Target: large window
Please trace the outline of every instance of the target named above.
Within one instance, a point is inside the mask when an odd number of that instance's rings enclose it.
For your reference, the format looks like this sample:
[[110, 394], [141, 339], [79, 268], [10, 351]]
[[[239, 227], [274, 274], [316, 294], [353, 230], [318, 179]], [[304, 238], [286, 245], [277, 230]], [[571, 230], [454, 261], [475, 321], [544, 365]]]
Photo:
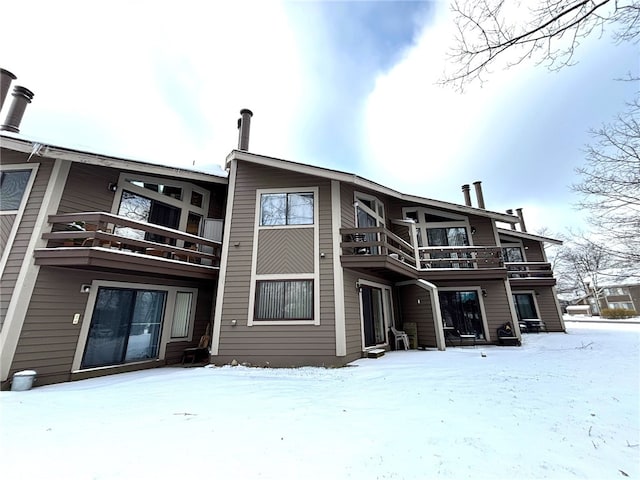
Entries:
[[81, 367], [86, 368], [114, 365], [157, 358], [166, 296], [164, 291], [141, 290], [121, 288], [109, 288], [101, 287], [98, 292]]
[[20, 207], [24, 193], [27, 187], [32, 170], [12, 170], [10, 171], [4, 171], [0, 173], [0, 211], [17, 211]]
[[518, 320], [539, 319], [537, 312], [534, 298], [532, 293], [514, 293], [513, 296], [518, 318]]
[[287, 225], [312, 225], [314, 222], [314, 198], [313, 193], [307, 192], [302, 193], [265, 193], [260, 195], [260, 226]]
[[275, 280], [265, 280], [256, 282], [256, 299], [255, 320], [313, 320], [313, 280], [289, 280], [285, 281]]
[[439, 299], [442, 318], [445, 330], [452, 330], [458, 335], [474, 335], [479, 339], [485, 339], [484, 327], [478, 293], [475, 289], [467, 291], [439, 291]]

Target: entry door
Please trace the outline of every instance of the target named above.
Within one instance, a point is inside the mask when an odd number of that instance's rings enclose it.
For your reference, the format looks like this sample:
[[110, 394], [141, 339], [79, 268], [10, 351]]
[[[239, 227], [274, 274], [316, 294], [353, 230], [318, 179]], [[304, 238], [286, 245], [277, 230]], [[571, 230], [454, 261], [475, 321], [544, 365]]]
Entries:
[[88, 368], [122, 364], [156, 358], [158, 355], [163, 313], [167, 292], [145, 290], [110, 288], [101, 287], [98, 292], [81, 367]]
[[363, 318], [364, 340], [364, 347], [367, 348], [386, 343], [386, 333], [384, 313], [383, 293], [382, 289], [370, 286], [361, 286], [361, 299]]

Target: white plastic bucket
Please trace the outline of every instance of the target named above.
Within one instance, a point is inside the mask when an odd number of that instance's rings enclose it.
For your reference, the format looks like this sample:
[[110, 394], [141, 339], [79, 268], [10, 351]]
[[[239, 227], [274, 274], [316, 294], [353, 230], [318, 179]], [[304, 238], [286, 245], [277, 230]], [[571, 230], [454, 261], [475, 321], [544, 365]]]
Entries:
[[26, 391], [31, 389], [33, 385], [34, 380], [36, 376], [37, 372], [32, 370], [23, 370], [25, 371], [16, 372], [13, 376], [12, 382], [11, 391]]

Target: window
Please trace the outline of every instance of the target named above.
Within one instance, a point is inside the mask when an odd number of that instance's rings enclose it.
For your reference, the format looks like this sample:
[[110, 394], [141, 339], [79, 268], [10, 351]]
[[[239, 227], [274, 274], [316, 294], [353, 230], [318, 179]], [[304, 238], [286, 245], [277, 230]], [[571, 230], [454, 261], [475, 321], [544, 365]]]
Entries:
[[261, 194], [260, 201], [260, 226], [286, 225], [312, 225], [314, 222], [314, 197], [313, 193], [308, 193], [269, 193]]
[[313, 319], [313, 280], [291, 280], [287, 281], [273, 280], [256, 281], [256, 301], [255, 316], [256, 320], [309, 320]]
[[32, 170], [12, 170], [10, 171], [5, 171], [0, 174], [0, 211], [16, 211], [20, 209], [21, 202], [29, 180]]
[[534, 299], [532, 293], [514, 293], [513, 296], [518, 318], [518, 320], [533, 319], [539, 319], [537, 312]]
[[626, 295], [625, 289], [621, 287], [612, 287], [610, 288], [606, 288], [605, 287], [604, 292], [606, 296], [619, 296]]
[[445, 330], [455, 330], [457, 334], [472, 335], [479, 339], [484, 339], [484, 325], [478, 293], [475, 289], [468, 291], [440, 291], [438, 293], [443, 323]]
[[191, 317], [191, 310], [193, 294], [192, 292], [177, 292], [175, 300], [174, 316], [171, 331], [171, 338], [187, 338], [189, 331], [189, 321]]
[[634, 310], [634, 306], [633, 303], [629, 302], [609, 302], [609, 308], [616, 308], [630, 310]]
[[505, 262], [510, 263], [516, 262], [519, 263], [525, 261], [523, 256], [522, 249], [518, 246], [510, 246], [502, 248], [503, 257]]

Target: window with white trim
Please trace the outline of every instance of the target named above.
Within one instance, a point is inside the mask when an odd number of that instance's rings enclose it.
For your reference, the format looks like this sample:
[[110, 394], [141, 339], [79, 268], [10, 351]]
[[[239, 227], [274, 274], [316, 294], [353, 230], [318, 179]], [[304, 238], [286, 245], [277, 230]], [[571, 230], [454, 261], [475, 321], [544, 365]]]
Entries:
[[260, 226], [304, 225], [314, 225], [314, 194], [311, 192], [292, 192], [290, 193], [262, 193], [260, 196]]
[[0, 211], [5, 212], [14, 212], [19, 210], [32, 173], [31, 169], [17, 170], [2, 171], [0, 174]]
[[256, 296], [255, 321], [266, 320], [312, 320], [314, 311], [313, 304], [313, 289], [314, 284], [313, 280], [258, 280], [256, 283]]
[[190, 322], [192, 314], [193, 292], [188, 292], [178, 291], [176, 293], [173, 320], [171, 330], [171, 339], [188, 338]]

